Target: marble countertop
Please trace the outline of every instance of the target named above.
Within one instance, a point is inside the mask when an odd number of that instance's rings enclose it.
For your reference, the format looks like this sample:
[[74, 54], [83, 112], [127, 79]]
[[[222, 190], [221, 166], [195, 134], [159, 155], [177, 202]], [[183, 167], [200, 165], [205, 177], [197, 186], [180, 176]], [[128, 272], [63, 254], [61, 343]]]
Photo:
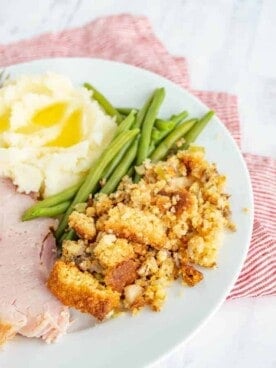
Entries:
[[[42, 1], [32, 0], [0, 0], [0, 43], [4, 44], [48, 31], [55, 31], [83, 24], [103, 15], [122, 13], [145, 14], [151, 21], [155, 32], [172, 54], [188, 57], [192, 83], [195, 88], [230, 92], [238, 95], [243, 134], [242, 145], [243, 151], [252, 153], [276, 156], [275, 138], [276, 134], [276, 67], [276, 50], [275, 46], [276, 28], [274, 19], [276, 14], [276, 0], [176, 0], [172, 1], [162, 0], [46, 0]], [[276, 367], [276, 297], [263, 297], [263, 298], [226, 301], [219, 310], [191, 340], [179, 347], [160, 362], [156, 363], [153, 367], [194, 368], [230, 368], [234, 367], [267, 368]]]

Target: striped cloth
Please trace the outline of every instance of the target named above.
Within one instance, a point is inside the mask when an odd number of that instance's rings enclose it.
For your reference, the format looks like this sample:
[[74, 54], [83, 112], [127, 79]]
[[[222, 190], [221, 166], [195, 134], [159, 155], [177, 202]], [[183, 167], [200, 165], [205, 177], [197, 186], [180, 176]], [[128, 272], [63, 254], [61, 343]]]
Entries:
[[[135, 65], [152, 71], [159, 74], [188, 89], [211, 108], [216, 110], [217, 114], [232, 134], [239, 145], [240, 141], [240, 131], [236, 96], [225, 93], [219, 93], [191, 90], [186, 60], [170, 55], [154, 34], [148, 21], [143, 17], [136, 17], [129, 15], [120, 15], [101, 18], [96, 20], [83, 27], [68, 30], [55, 34], [47, 34], [28, 40], [22, 41], [9, 45], [0, 45], [0, 65], [3, 66], [48, 57], [62, 56], [67, 57], [74, 56], [95, 57], [119, 61]], [[255, 218], [253, 234], [248, 256], [241, 273], [231, 293], [228, 298], [235, 298], [249, 296], [276, 295], [276, 244], [275, 240], [276, 194], [275, 186], [276, 180], [276, 167], [274, 159], [248, 154], [244, 155], [250, 172], [253, 185], [255, 204]]]

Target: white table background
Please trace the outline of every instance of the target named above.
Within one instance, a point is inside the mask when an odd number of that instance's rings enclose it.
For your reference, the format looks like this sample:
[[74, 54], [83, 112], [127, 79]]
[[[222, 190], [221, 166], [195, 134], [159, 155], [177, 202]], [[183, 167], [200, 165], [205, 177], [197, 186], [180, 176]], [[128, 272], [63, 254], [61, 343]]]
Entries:
[[[156, 33], [172, 54], [188, 57], [192, 83], [195, 88], [230, 92], [238, 95], [243, 134], [242, 147], [245, 152], [276, 156], [275, 138], [276, 134], [276, 21], [276, 0], [107, 0], [0, 0], [0, 43], [5, 44], [45, 32], [55, 31], [84, 24], [99, 16], [126, 12], [148, 16]], [[179, 347], [164, 359], [153, 367], [192, 368], [233, 368], [269, 368], [276, 367], [276, 297], [265, 297], [256, 299], [246, 299], [225, 302], [221, 308], [191, 340]]]

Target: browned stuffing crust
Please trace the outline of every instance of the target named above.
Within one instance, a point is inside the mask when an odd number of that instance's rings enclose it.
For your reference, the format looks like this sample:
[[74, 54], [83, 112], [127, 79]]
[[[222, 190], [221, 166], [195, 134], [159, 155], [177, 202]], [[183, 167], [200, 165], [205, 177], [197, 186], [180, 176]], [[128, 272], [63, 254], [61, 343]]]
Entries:
[[55, 296], [64, 304], [68, 306], [74, 307], [82, 312], [90, 313], [100, 320], [104, 319], [106, 315], [114, 309], [118, 307], [119, 303], [119, 294], [107, 288], [101, 288], [97, 280], [92, 277], [89, 273], [80, 271], [77, 267], [71, 264], [67, 264], [60, 260], [55, 263], [48, 280], [48, 287]]
[[224, 191], [226, 178], [218, 173], [216, 167], [205, 160], [202, 150], [181, 151], [172, 156], [166, 161], [155, 164], [144, 162], [145, 173], [142, 179], [136, 185], [127, 176], [121, 182], [116, 192], [110, 195], [98, 194], [88, 201], [85, 213], [72, 212], [69, 221], [70, 227], [75, 230], [79, 237], [77, 241], [63, 241], [62, 259], [56, 263], [48, 281], [49, 288], [64, 304], [92, 314], [100, 320], [109, 316], [112, 311], [130, 310], [135, 312], [145, 306], [159, 312], [166, 298], [166, 286], [172, 281], [179, 278], [188, 286], [194, 286], [204, 278], [202, 272], [196, 269], [197, 265], [210, 268], [216, 265], [218, 249], [221, 243], [221, 236], [225, 229], [234, 229], [230, 219], [229, 197]]
[[149, 212], [127, 206], [119, 202], [117, 206], [112, 208], [108, 211], [107, 216], [103, 216], [96, 224], [98, 231], [112, 232], [118, 237], [145, 244], [149, 244], [158, 249], [162, 248], [169, 242], [166, 233], [166, 228], [159, 218]]
[[195, 285], [203, 279], [203, 275], [200, 271], [196, 270], [193, 266], [185, 264], [181, 267], [181, 273], [184, 283], [185, 283], [189, 286], [193, 286]]

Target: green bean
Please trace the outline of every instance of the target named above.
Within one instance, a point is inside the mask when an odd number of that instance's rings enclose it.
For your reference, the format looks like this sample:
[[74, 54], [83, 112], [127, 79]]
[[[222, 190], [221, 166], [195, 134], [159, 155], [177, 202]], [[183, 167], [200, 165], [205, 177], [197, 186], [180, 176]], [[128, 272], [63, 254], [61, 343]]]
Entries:
[[166, 131], [159, 131], [157, 134], [157, 132], [153, 135], [152, 136], [152, 142], [154, 145], [155, 146], [159, 144], [166, 136], [168, 136], [172, 130], [173, 129]]
[[135, 110], [137, 113], [138, 109], [136, 108], [120, 107], [116, 107], [116, 110], [122, 115], [129, 115], [129, 113], [133, 110]]
[[[142, 125], [142, 129], [138, 149], [136, 161], [137, 166], [142, 164], [147, 157], [150, 144], [151, 136], [152, 129], [161, 105], [164, 99], [165, 95], [165, 88], [158, 88], [154, 93], [152, 101], [149, 107]], [[137, 172], [135, 175], [135, 182], [139, 181], [139, 176]]]
[[164, 130], [162, 131], [159, 130], [154, 127], [153, 127], [151, 135], [151, 142], [155, 143], [156, 142], [161, 139], [162, 139], [163, 133], [165, 132]]
[[114, 115], [116, 118], [117, 123], [119, 123], [122, 121], [122, 117], [121, 115], [113, 106], [102, 93], [99, 92], [95, 87], [88, 83], [84, 83], [84, 87], [89, 90], [92, 91], [93, 91], [93, 96], [92, 96], [99, 104], [107, 114], [113, 117]]
[[136, 114], [135, 110], [131, 110], [131, 111], [127, 117], [120, 123], [115, 132], [114, 138], [113, 139], [118, 136], [121, 132], [128, 130], [129, 130], [134, 122], [135, 118], [135, 114]]
[[64, 232], [64, 233], [60, 239], [60, 243], [61, 243], [65, 240], [73, 240], [75, 238], [76, 234], [74, 230], [72, 229], [71, 229], [66, 232]]
[[151, 142], [148, 153], [148, 157], [150, 157], [150, 156], [153, 152], [155, 149], [155, 144], [152, 142]]
[[102, 176], [101, 180], [106, 181], [113, 172], [123, 158], [125, 154], [131, 145], [133, 141], [129, 141], [119, 152], [109, 164], [105, 169], [102, 175]]
[[150, 156], [152, 162], [156, 162], [163, 159], [166, 155], [170, 149], [179, 139], [193, 127], [197, 120], [196, 119], [192, 119], [179, 125], [173, 130], [171, 132], [156, 148], [152, 154]]
[[151, 141], [155, 146], [167, 136], [174, 128], [177, 124], [173, 121], [166, 121], [158, 119], [157, 119], [155, 123], [156, 128], [154, 127], [152, 131], [151, 140]]
[[116, 190], [117, 187], [122, 178], [126, 175], [134, 160], [135, 159], [138, 147], [138, 140], [136, 140], [131, 146], [125, 155], [123, 159], [104, 186], [100, 191], [102, 193], [109, 194]]
[[128, 170], [126, 175], [128, 175], [131, 179], [132, 177], [135, 172], [134, 166], [133, 166], [128, 169], [130, 170]]
[[134, 128], [140, 128], [143, 123], [144, 120], [148, 110], [153, 98], [154, 94], [153, 94], [148, 97], [148, 98], [141, 109], [139, 109], [137, 114], [136, 119], [134, 126]]
[[58, 215], [62, 214], [66, 211], [70, 204], [70, 201], [66, 201], [51, 207], [39, 208], [34, 209], [31, 211], [27, 211], [23, 214], [22, 219], [22, 221], [28, 221], [36, 218], [43, 217], [54, 217]]
[[172, 121], [176, 124], [178, 124], [182, 122], [188, 115], [188, 112], [184, 110], [185, 111], [183, 111], [176, 115], [172, 115], [170, 119]]
[[91, 167], [86, 178], [84, 182], [79, 189], [75, 197], [63, 217], [56, 232], [56, 237], [59, 238], [61, 237], [67, 225], [68, 219], [76, 204], [79, 203], [86, 202], [90, 194], [94, 194], [97, 187], [98, 183], [102, 176], [104, 170], [107, 166], [118, 153], [122, 148], [128, 142], [136, 137], [139, 132], [139, 129], [136, 129], [124, 132], [123, 132], [117, 136], [105, 150], [102, 154], [95, 162]]
[[162, 131], [166, 131], [171, 130], [175, 127], [176, 123], [174, 121], [170, 120], [156, 119], [154, 126], [159, 130]]
[[[104, 170], [103, 175], [101, 179], [105, 181], [112, 173], [116, 167], [120, 162], [128, 149], [132, 143], [131, 141], [125, 145]], [[136, 113], [133, 109], [128, 116], [118, 127], [115, 133], [115, 135], [113, 139], [121, 132], [129, 129], [135, 120], [134, 114]]]
[[188, 131], [184, 138], [185, 138], [185, 143], [179, 148], [182, 149], [187, 149], [189, 147], [190, 143], [194, 142], [199, 135], [214, 115], [216, 113], [212, 110], [207, 113], [193, 126], [191, 130]]
[[22, 218], [28, 218], [30, 214], [31, 214], [39, 209], [43, 208], [52, 207], [64, 202], [73, 198], [77, 192], [79, 188], [84, 181], [84, 179], [83, 178], [80, 182], [59, 193], [56, 194], [36, 203], [36, 204], [25, 211]]

